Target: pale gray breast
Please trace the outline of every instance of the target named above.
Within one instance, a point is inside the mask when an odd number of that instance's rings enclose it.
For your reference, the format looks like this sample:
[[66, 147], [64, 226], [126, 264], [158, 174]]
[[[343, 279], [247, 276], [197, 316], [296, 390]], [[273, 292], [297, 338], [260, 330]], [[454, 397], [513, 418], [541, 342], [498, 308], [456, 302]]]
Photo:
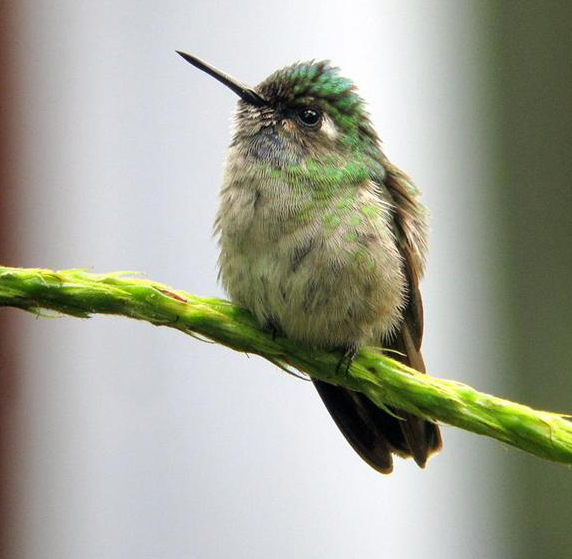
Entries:
[[[221, 246], [220, 271], [223, 284], [233, 300], [253, 311], [262, 323], [271, 320], [278, 323], [288, 337], [316, 346], [333, 346], [368, 343], [389, 332], [399, 322], [405, 297], [405, 282], [402, 271], [402, 264], [391, 229], [389, 212], [380, 202], [372, 187], [354, 187], [350, 206], [341, 203], [334, 197], [325, 204], [314, 204], [308, 214], [313, 194], [269, 177], [262, 181], [238, 179], [231, 169], [221, 193], [221, 207], [218, 220]], [[363, 205], [378, 208], [377, 212], [364, 216]]]

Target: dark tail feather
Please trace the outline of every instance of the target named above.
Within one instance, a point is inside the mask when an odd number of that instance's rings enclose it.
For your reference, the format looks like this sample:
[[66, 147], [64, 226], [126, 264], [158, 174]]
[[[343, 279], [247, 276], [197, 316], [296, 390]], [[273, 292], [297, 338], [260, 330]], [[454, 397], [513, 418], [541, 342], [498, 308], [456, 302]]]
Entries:
[[[328, 410], [338, 427], [355, 450], [370, 466], [383, 473], [391, 473], [393, 466], [392, 453], [405, 457], [411, 456], [420, 467], [424, 467], [428, 457], [442, 447], [439, 429], [436, 424], [419, 418], [402, 410], [392, 409], [396, 417], [380, 409], [364, 395], [344, 388], [319, 381], [313, 381]], [[400, 353], [391, 356], [420, 371], [425, 372], [424, 364], [420, 353], [413, 343], [408, 329], [406, 324], [392, 344], [392, 348]]]
[[393, 467], [392, 462], [391, 449], [385, 436], [380, 430], [377, 422], [373, 422], [368, 409], [367, 398], [356, 392], [320, 381], [313, 381], [324, 403], [338, 427], [355, 450], [370, 466], [383, 473], [390, 473]]

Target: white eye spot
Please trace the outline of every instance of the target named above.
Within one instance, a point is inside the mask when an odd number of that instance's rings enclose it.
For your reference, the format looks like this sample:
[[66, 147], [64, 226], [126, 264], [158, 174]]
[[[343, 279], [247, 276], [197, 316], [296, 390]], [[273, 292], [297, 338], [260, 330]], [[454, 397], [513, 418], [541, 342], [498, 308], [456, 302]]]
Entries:
[[335, 124], [332, 120], [328, 115], [324, 114], [322, 120], [321, 130], [331, 141], [335, 141], [339, 134], [339, 132]]

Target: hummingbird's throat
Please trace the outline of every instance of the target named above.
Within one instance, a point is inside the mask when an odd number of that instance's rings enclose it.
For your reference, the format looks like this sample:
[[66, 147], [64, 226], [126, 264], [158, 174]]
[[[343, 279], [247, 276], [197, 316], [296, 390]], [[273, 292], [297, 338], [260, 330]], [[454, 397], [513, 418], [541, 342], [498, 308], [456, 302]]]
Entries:
[[282, 169], [286, 167], [299, 165], [302, 160], [302, 153], [296, 143], [287, 141], [277, 130], [277, 125], [270, 125], [264, 127], [257, 133], [249, 139], [248, 146], [248, 154], [261, 162], [268, 164], [273, 167]]

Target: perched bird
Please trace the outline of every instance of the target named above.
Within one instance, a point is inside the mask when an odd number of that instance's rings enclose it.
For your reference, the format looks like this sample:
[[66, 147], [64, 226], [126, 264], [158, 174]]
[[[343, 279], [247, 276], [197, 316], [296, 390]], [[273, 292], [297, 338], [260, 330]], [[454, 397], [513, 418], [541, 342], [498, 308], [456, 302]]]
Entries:
[[[222, 82], [239, 96], [234, 131], [226, 164], [216, 228], [220, 244], [220, 277], [233, 302], [249, 309], [262, 325], [308, 347], [342, 351], [350, 361], [361, 346], [377, 346], [391, 351], [391, 356], [422, 372], [426, 371], [420, 351], [423, 327], [422, 304], [418, 286], [425, 267], [427, 227], [427, 214], [410, 179], [387, 160], [354, 84], [326, 61], [297, 63], [276, 71], [252, 89], [192, 55], [176, 51], [187, 61]], [[429, 455], [442, 447], [438, 426], [401, 410], [382, 411], [363, 394], [319, 381], [313, 381], [330, 414], [350, 444], [367, 463], [384, 474], [393, 471], [392, 453], [413, 459], [423, 468]]]

